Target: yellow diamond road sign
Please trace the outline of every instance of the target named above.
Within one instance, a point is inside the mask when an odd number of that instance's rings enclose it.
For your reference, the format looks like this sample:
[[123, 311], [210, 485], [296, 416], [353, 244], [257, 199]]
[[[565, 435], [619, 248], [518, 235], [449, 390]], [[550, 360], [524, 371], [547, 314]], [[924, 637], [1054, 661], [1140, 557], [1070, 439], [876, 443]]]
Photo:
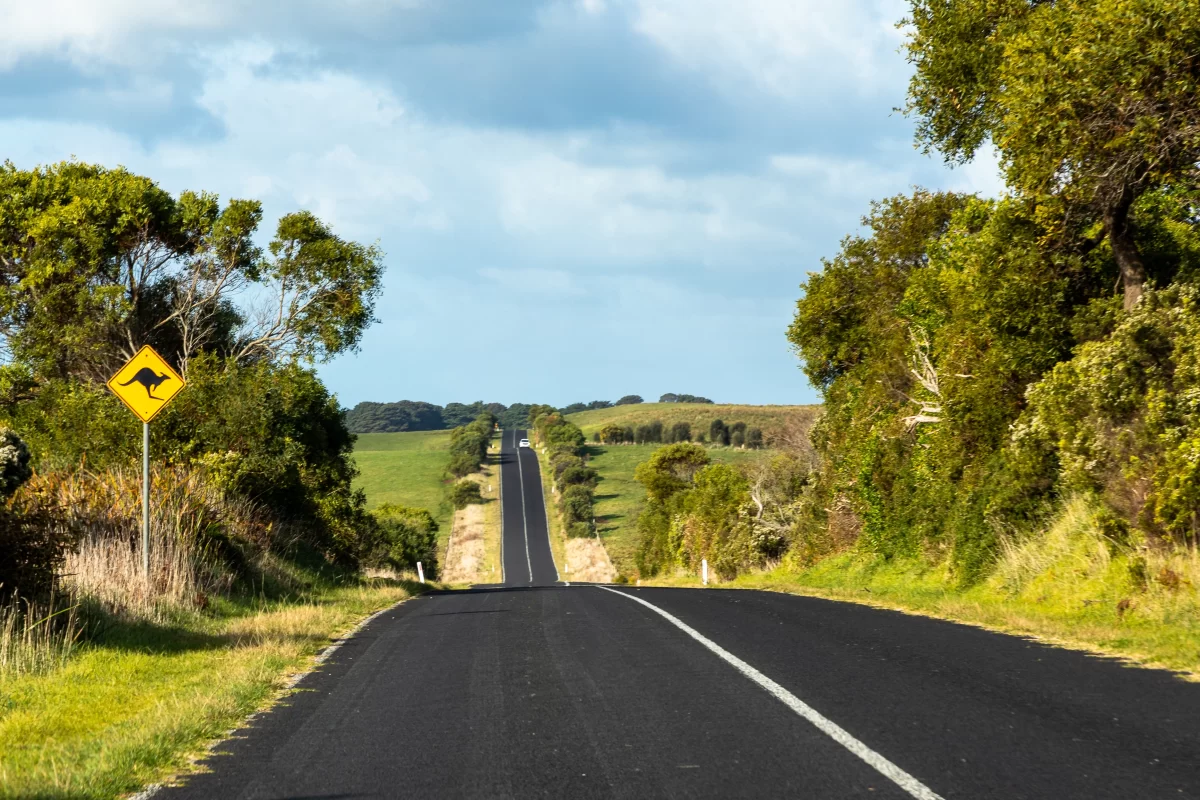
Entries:
[[107, 386], [146, 424], [184, 388], [186, 382], [147, 344], [108, 381]]

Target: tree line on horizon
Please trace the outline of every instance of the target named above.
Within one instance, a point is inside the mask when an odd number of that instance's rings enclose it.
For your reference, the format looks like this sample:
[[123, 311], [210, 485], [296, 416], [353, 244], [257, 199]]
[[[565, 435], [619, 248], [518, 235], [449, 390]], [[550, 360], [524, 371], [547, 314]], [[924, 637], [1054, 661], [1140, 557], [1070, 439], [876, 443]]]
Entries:
[[[420, 431], [449, 430], [469, 424], [485, 412], [491, 414], [504, 429], [525, 428], [529, 423], [530, 404], [518, 403], [508, 405], [478, 401], [469, 404], [453, 403], [442, 406], [421, 401], [381, 402], [363, 401], [344, 412], [345, 423], [352, 433], [380, 433]], [[613, 401], [578, 402], [555, 410], [564, 414], [644, 403], [642, 396], [630, 394]], [[713, 404], [712, 400], [692, 395], [667, 393], [661, 396], [659, 402]]]

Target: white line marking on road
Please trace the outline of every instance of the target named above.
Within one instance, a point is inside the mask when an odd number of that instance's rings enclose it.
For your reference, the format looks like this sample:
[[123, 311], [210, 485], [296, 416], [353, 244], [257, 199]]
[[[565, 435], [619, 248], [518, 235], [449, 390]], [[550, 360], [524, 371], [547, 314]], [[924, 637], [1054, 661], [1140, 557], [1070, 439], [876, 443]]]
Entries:
[[518, 444], [517, 449], [517, 457], [521, 490], [522, 510], [524, 529], [525, 546], [529, 573], [529, 584], [533, 585], [533, 579], [531, 562], [529, 549], [528, 528], [526, 514], [525, 491], [525, 487], [523, 479], [523, 469], [521, 455], [521, 449]]
[[[504, 433], [502, 432], [500, 453], [498, 471], [499, 495], [500, 502], [501, 536], [501, 551], [500, 556], [501, 584], [505, 583], [504, 550], [504, 511], [503, 488], [503, 443]], [[515, 430], [514, 428], [514, 443], [515, 441]]]
[[660, 615], [725, 661], [791, 709], [918, 800], [944, 800], [915, 778], [857, 739], [844, 729], [802, 701], [785, 688], [666, 611], [638, 597], [604, 586], [597, 587], [643, 605]]

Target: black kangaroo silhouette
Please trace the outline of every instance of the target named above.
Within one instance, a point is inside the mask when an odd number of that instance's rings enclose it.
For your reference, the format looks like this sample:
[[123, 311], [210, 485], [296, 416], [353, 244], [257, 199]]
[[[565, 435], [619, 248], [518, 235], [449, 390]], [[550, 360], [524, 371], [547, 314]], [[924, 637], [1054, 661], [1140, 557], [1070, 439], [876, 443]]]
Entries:
[[122, 386], [127, 386], [135, 382], [144, 386], [150, 399], [162, 401], [162, 398], [155, 397], [152, 392], [160, 385], [166, 381], [171, 379], [170, 376], [156, 374], [150, 367], [142, 367], [129, 381], [119, 384]]

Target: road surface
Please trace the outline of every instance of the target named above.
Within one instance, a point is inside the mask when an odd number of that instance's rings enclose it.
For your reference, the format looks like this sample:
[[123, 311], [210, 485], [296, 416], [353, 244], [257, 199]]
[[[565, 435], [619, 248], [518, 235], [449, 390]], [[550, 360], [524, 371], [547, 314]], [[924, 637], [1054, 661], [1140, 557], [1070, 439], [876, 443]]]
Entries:
[[504, 430], [501, 437], [501, 483], [503, 538], [502, 555], [504, 585], [509, 586], [550, 586], [558, 582], [559, 576], [552, 556], [547, 533], [546, 509], [537, 456], [531, 448], [520, 448], [517, 443], [528, 434], [523, 430]]
[[208, 771], [158, 795], [163, 798], [575, 797], [1030, 798], [1200, 798], [1200, 687], [1172, 676], [964, 626], [844, 603], [758, 592], [555, 585], [534, 453], [518, 455], [507, 431], [502, 479], [504, 495], [505, 585], [417, 598], [380, 615], [299, 684], [299, 691], [227, 742], [206, 763]]

